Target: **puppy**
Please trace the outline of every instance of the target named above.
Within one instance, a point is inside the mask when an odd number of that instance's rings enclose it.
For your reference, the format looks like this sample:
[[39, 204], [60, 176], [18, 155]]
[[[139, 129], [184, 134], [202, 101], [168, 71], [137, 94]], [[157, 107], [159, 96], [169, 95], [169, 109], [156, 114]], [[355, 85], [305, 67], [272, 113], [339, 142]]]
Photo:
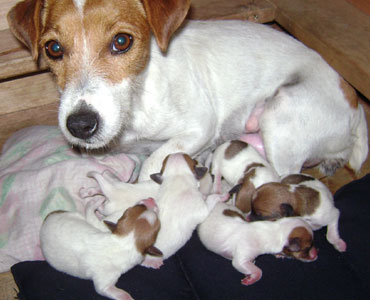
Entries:
[[237, 207], [246, 213], [250, 212], [250, 204], [252, 195], [255, 189], [261, 185], [268, 182], [279, 181], [279, 177], [275, 170], [271, 166], [257, 151], [254, 147], [242, 141], [234, 140], [233, 141], [227, 142], [218, 147], [213, 154], [212, 159], [212, 170], [211, 172], [214, 176], [214, 193], [221, 193], [221, 178], [223, 177], [233, 188], [229, 193], [236, 193], [234, 202]]
[[[216, 195], [209, 201], [210, 205], [206, 205], [205, 198], [199, 189], [199, 180], [207, 170], [206, 168], [196, 168], [196, 162], [186, 154], [180, 153], [168, 155], [165, 159], [160, 173], [156, 173], [151, 176], [153, 180], [160, 184], [159, 192], [157, 197], [159, 209], [159, 218], [161, 221], [161, 227], [156, 241], [154, 245], [163, 252], [163, 258], [166, 259], [178, 251], [190, 238], [195, 228], [206, 218], [218, 199], [221, 201], [222, 196]], [[161, 258], [147, 255], [142, 265], [149, 267], [159, 267], [162, 263]]]
[[252, 208], [249, 217], [250, 220], [268, 220], [294, 216], [301, 216], [311, 227], [314, 231], [322, 227], [327, 226], [327, 239], [338, 251], [342, 252], [346, 250], [346, 243], [339, 237], [338, 225], [340, 213], [338, 209], [334, 206], [333, 196], [327, 187], [323, 183], [308, 175], [300, 174], [293, 174], [283, 178], [280, 183], [268, 183], [258, 188], [252, 197]]
[[317, 259], [317, 251], [313, 244], [313, 234], [311, 228], [302, 220], [298, 218], [286, 218], [275, 221], [247, 222], [244, 217], [241, 211], [234, 207], [223, 203], [218, 203], [207, 218], [198, 228], [198, 233], [201, 241], [207, 249], [228, 259], [232, 260], [232, 266], [246, 277], [240, 282], [245, 285], [251, 285], [260, 279], [262, 275], [262, 270], [255, 265], [254, 261], [256, 257], [262, 254], [282, 254], [308, 263]]
[[195, 156], [226, 141], [239, 138], [244, 133], [259, 136], [267, 159], [279, 175], [298, 173], [304, 164], [319, 163], [322, 171], [331, 174], [348, 161], [352, 169], [359, 170], [368, 153], [367, 127], [363, 108], [357, 102], [356, 93], [320, 56], [292, 37], [263, 25], [242, 21], [189, 21], [178, 31], [190, 7], [190, 0], [123, 0], [97, 1], [75, 0], [60, 1], [52, 0], [26, 0], [14, 6], [8, 14], [9, 27], [17, 38], [31, 49], [34, 60], [42, 54], [55, 76], [60, 93], [59, 125], [67, 140], [72, 144], [90, 149], [119, 147], [121, 151], [150, 154], [140, 173], [140, 181], [148, 180], [150, 175], [158, 170], [164, 158], [170, 153], [183, 152]]
[[59, 211], [49, 214], [42, 225], [40, 234], [42, 251], [49, 264], [58, 270], [80, 278], [93, 280], [96, 291], [101, 295], [114, 299], [132, 299], [128, 293], [114, 286], [121, 275], [142, 262], [146, 253], [154, 255], [161, 255], [160, 251], [153, 246], [161, 224], [157, 216], [158, 209], [153, 199], [149, 198], [126, 210], [117, 224], [100, 222], [95, 215], [94, 211], [101, 203], [97, 201], [89, 201], [86, 210], [86, 217], [79, 213]]

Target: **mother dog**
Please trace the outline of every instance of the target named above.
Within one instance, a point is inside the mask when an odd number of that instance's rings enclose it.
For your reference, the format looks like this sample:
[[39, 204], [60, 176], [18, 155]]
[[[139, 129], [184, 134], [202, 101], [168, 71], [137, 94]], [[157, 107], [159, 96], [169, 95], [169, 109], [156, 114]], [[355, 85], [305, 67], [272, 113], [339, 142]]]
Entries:
[[119, 147], [124, 151], [151, 154], [144, 164], [140, 176], [141, 180], [158, 171], [164, 158], [170, 153], [182, 151], [194, 156], [211, 149], [226, 140], [235, 139], [246, 133], [245, 139], [253, 144], [256, 135], [261, 138], [267, 158], [280, 175], [299, 172], [303, 165], [320, 164], [322, 172], [331, 173], [348, 161], [353, 169], [358, 170], [366, 158], [368, 150], [367, 129], [363, 108], [357, 102], [355, 92], [319, 55], [292, 38], [263, 25], [240, 21], [190, 21], [174, 34], [183, 22], [190, 5], [189, 0], [26, 0], [17, 4], [7, 15], [10, 27], [15, 36], [30, 48], [35, 59], [42, 53], [55, 76], [61, 93], [59, 115], [60, 128], [70, 143], [89, 149]]

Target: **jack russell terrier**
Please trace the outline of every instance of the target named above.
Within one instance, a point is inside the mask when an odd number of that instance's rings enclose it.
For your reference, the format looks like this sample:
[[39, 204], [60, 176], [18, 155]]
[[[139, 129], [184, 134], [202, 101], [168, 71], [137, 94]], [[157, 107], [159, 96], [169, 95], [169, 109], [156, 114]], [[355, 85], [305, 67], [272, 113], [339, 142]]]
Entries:
[[[166, 259], [174, 254], [190, 239], [193, 232], [199, 224], [205, 220], [211, 210], [218, 201], [222, 201], [227, 198], [220, 195], [209, 195], [210, 199], [206, 205], [205, 196], [199, 191], [199, 181], [209, 169], [196, 167], [196, 161], [186, 154], [180, 153], [176, 153], [170, 155], [165, 158], [161, 171], [151, 175], [151, 178], [160, 185], [157, 200], [159, 211], [159, 218], [161, 221], [161, 227], [154, 245], [163, 252], [163, 259]], [[161, 257], [155, 256], [147, 255], [142, 265], [149, 267], [153, 266], [157, 268], [163, 263]]]
[[246, 276], [241, 283], [245, 285], [251, 285], [260, 279], [262, 275], [262, 270], [255, 265], [254, 261], [257, 256], [264, 254], [277, 254], [301, 260], [301, 261], [310, 262], [317, 259], [317, 251], [313, 244], [313, 234], [311, 228], [302, 220], [298, 218], [286, 218], [280, 219], [274, 222], [270, 221], [250, 222], [246, 221], [241, 211], [234, 207], [224, 203], [217, 203], [215, 207], [207, 218], [198, 228], [198, 232], [200, 239], [205, 247], [209, 250], [226, 258], [232, 260], [232, 264], [234, 268]]
[[77, 212], [56, 211], [48, 215], [43, 224], [40, 231], [41, 247], [47, 262], [56, 269], [76, 277], [93, 280], [96, 291], [101, 295], [114, 299], [127, 300], [132, 299], [128, 293], [114, 286], [121, 275], [142, 262], [146, 253], [153, 255], [162, 256], [161, 252], [153, 246], [160, 227], [160, 223], [157, 215], [158, 209], [153, 199], [149, 198], [141, 201], [136, 205], [127, 209], [116, 224], [100, 221], [95, 214], [96, 208], [100, 205], [100, 201], [91, 201], [87, 204], [85, 216]]
[[263, 185], [257, 189], [252, 197], [252, 205], [251, 212], [248, 218], [250, 221], [257, 220], [274, 220], [280, 218], [294, 216], [300, 216], [310, 225], [313, 230], [317, 230], [327, 225], [327, 239], [338, 251], [343, 252], [346, 250], [346, 243], [340, 238], [338, 227], [340, 212], [334, 205], [333, 196], [327, 187], [320, 181], [306, 174], [293, 174], [283, 178], [280, 183], [268, 183]]
[[159, 169], [164, 158], [171, 153], [184, 152], [194, 157], [226, 141], [239, 138], [247, 132], [246, 141], [253, 142], [256, 134], [260, 137], [266, 157], [279, 175], [299, 173], [303, 165], [319, 164], [323, 173], [330, 174], [347, 162], [355, 170], [359, 170], [368, 153], [367, 127], [363, 108], [357, 101], [356, 93], [319, 55], [288, 35], [263, 25], [244, 21], [184, 21], [190, 5], [191, 0], [104, 0], [100, 1], [78, 0], [26, 0], [15, 5], [8, 14], [9, 26], [14, 35], [30, 49], [35, 60], [42, 54], [55, 76], [60, 92], [59, 125], [66, 138], [71, 144], [89, 149], [106, 148], [117, 146], [124, 152], [151, 154], [142, 167], [139, 180], [146, 180]]
[[222, 193], [222, 186], [221, 179], [224, 178], [229, 185], [233, 187], [230, 191], [230, 195], [235, 193], [233, 204], [245, 213], [250, 212], [250, 204], [253, 193], [255, 189], [265, 183], [269, 182], [280, 181], [278, 174], [276, 172], [271, 166], [258, 152], [255, 148], [244, 142], [239, 140], [233, 140], [220, 145], [211, 156], [211, 172], [214, 176], [214, 193]]

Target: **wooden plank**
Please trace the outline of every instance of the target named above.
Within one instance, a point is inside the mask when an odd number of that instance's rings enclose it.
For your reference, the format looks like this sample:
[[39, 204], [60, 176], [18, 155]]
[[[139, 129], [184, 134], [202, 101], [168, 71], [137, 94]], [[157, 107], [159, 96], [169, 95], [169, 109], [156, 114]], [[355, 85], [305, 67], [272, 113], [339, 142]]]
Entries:
[[370, 100], [370, 41], [369, 37], [370, 27], [370, 18], [345, 0], [275, 0], [271, 0], [276, 6], [276, 21], [289, 32], [304, 43], [319, 52], [327, 62], [331, 65], [349, 82], [359, 91]]
[[28, 109], [37, 107], [56, 102], [58, 101], [59, 95], [54, 81], [50, 73], [45, 73], [14, 80], [8, 81], [0, 84], [0, 117], [7, 114]]
[[356, 7], [363, 12], [369, 15], [370, 15], [370, 1], [368, 0], [345, 0], [350, 3]]
[[30, 126], [41, 125], [58, 125], [58, 103], [54, 102], [49, 104], [29, 109], [11, 113], [1, 116], [0, 121], [0, 152], [3, 145], [8, 138], [15, 132], [19, 130]]
[[21, 0], [0, 0], [0, 31], [8, 28], [8, 25], [6, 17], [8, 12], [16, 3], [20, 1]]
[[264, 23], [273, 21], [275, 16], [275, 6], [266, 0], [227, 0], [229, 1], [221, 0], [193, 0], [188, 16], [189, 19], [196, 19], [200, 20], [213, 19], [236, 19], [247, 20], [260, 23]]
[[9, 270], [8, 272], [0, 273], [0, 299], [6, 300], [17, 299], [17, 294], [18, 288], [13, 278], [12, 274]]

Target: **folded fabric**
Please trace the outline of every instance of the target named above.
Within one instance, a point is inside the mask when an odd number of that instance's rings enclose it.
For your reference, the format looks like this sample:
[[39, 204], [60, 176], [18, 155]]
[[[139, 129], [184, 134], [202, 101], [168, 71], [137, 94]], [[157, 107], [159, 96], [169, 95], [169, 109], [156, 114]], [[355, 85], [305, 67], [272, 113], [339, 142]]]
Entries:
[[43, 258], [40, 248], [39, 237], [39, 230], [43, 220], [50, 212], [55, 210], [82, 211], [86, 201], [80, 198], [78, 194], [81, 188], [97, 185], [94, 180], [85, 175], [90, 171], [102, 172], [105, 170], [109, 170], [123, 181], [135, 180], [140, 166], [140, 161], [137, 157], [119, 153], [97, 156], [82, 154], [72, 148], [65, 140], [57, 127], [47, 126], [37, 126], [22, 130], [14, 134], [4, 145], [0, 160], [0, 272], [7, 271], [15, 263], [27, 260], [39, 260]]

